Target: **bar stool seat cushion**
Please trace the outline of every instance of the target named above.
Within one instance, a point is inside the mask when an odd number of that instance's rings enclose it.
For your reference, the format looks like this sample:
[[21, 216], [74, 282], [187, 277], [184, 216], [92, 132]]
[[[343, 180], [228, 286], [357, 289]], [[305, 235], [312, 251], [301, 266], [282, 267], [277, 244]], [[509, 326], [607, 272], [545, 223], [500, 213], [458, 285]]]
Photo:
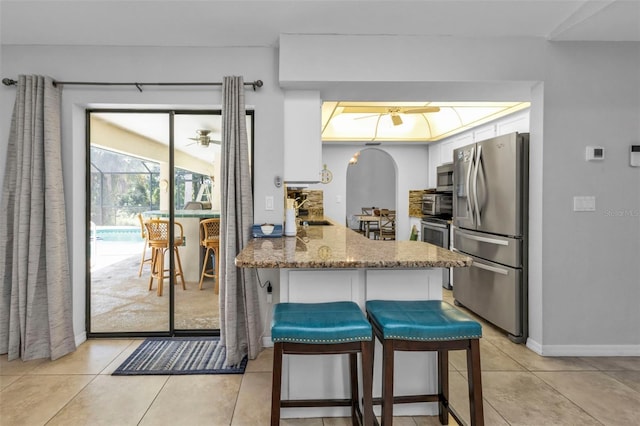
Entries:
[[366, 309], [370, 318], [382, 331], [384, 339], [424, 341], [443, 341], [480, 338], [482, 334], [482, 327], [478, 322], [448, 303], [436, 300], [402, 301], [378, 300], [366, 301]]
[[364, 341], [372, 341], [372, 329], [364, 314], [357, 304], [353, 302], [346, 301], [342, 302], [314, 303], [282, 303], [275, 305], [271, 327], [272, 338], [273, 342], [283, 342], [313, 344], [329, 344]]

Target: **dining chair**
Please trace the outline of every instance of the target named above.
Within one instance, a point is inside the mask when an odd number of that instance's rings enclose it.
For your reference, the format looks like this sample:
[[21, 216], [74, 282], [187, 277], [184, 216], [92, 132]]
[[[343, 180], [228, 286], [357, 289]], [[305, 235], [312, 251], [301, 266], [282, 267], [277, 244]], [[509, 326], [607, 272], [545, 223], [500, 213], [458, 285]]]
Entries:
[[[371, 234], [375, 234], [379, 229], [379, 225], [378, 221], [365, 220], [361, 222], [362, 233], [368, 238]], [[362, 213], [367, 216], [379, 216], [380, 209], [375, 207], [362, 207]]]
[[138, 212], [137, 216], [139, 220], [141, 231], [141, 237], [144, 241], [144, 242], [138, 276], [141, 277], [144, 264], [148, 264], [152, 266], [153, 264], [153, 255], [154, 251], [151, 249], [151, 254], [149, 258], [146, 257], [147, 248], [150, 248], [148, 237], [147, 230], [144, 224], [144, 220], [142, 214]]
[[396, 211], [388, 209], [380, 209], [380, 213], [379, 226], [378, 230], [374, 234], [374, 238], [382, 240], [396, 240]]
[[[168, 220], [156, 219], [152, 219], [144, 222], [147, 232], [149, 245], [152, 249], [152, 270], [149, 282], [149, 290], [152, 290], [154, 278], [158, 280], [158, 288], [157, 290], [158, 296], [162, 296], [163, 290], [163, 283], [165, 275], [168, 271], [165, 267], [165, 254], [170, 248], [169, 235], [170, 223]], [[183, 289], [186, 290], [186, 286], [179, 252], [178, 248], [184, 244], [184, 233], [182, 224], [178, 222], [174, 222], [177, 232], [174, 238], [174, 243], [172, 249], [174, 253], [176, 262], [174, 274], [176, 281], [178, 276], [180, 277]]]
[[[220, 225], [220, 218], [211, 218], [200, 221], [200, 242], [201, 246], [206, 248], [199, 285], [199, 289], [202, 290], [204, 277], [210, 277], [215, 279], [214, 293], [219, 295], [219, 247]], [[214, 260], [212, 260], [212, 267], [207, 270], [208, 259], [213, 251]]]

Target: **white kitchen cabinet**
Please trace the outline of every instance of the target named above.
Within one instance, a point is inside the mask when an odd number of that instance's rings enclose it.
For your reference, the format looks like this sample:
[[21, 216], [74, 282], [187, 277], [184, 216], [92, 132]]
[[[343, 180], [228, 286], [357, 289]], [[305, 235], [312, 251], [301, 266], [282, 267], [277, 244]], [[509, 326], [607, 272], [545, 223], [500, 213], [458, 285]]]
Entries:
[[436, 167], [440, 164], [441, 155], [440, 157], [441, 148], [439, 143], [434, 144], [430, 144], [428, 147], [428, 162], [429, 166], [428, 181], [428, 188], [435, 188], [437, 185]]
[[491, 138], [496, 137], [497, 127], [494, 123], [489, 125], [485, 125], [479, 128], [473, 132], [473, 136], [474, 140], [470, 143], [482, 141]]
[[506, 120], [500, 121], [497, 125], [497, 135], [502, 135], [512, 133], [514, 132], [525, 133], [529, 132], [529, 110], [506, 117]]
[[320, 174], [322, 167], [321, 120], [321, 109], [322, 103], [319, 91], [309, 90], [290, 90], [285, 92], [284, 103], [284, 182], [315, 183], [320, 181]]

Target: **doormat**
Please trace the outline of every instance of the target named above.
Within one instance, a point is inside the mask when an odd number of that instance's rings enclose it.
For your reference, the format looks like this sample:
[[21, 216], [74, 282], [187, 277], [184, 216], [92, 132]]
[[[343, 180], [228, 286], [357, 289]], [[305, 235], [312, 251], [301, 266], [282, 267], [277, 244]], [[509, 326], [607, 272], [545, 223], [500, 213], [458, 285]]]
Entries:
[[147, 338], [111, 375], [183, 375], [206, 374], [244, 374], [247, 362], [247, 356], [238, 364], [229, 366], [226, 362], [226, 350], [217, 337], [174, 337], [170, 338]]

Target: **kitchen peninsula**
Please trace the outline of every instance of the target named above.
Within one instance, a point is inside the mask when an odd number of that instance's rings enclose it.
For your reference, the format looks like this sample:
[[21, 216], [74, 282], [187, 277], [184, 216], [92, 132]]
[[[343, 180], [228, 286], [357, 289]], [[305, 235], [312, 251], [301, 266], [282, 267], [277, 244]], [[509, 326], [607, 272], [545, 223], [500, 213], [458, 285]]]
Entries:
[[[305, 303], [351, 300], [363, 308], [366, 301], [376, 299], [399, 300], [440, 300], [442, 296], [442, 273], [440, 267], [470, 267], [471, 258], [427, 243], [416, 241], [386, 241], [370, 240], [348, 228], [322, 218], [313, 219], [308, 227], [298, 226], [297, 237], [253, 238], [235, 259], [236, 266], [250, 268], [280, 268], [280, 286], [274, 286], [273, 302], [298, 302]], [[302, 399], [318, 397], [347, 398], [348, 358], [335, 355], [328, 361], [326, 356], [285, 357], [283, 367], [283, 398]], [[435, 390], [436, 354], [400, 352], [396, 355], [395, 386], [398, 395], [431, 391]], [[345, 416], [348, 409], [343, 407], [283, 409], [283, 417]], [[399, 415], [437, 414], [436, 403], [400, 405], [394, 410]], [[374, 396], [380, 396], [381, 382], [381, 345], [376, 343], [374, 379]]]

